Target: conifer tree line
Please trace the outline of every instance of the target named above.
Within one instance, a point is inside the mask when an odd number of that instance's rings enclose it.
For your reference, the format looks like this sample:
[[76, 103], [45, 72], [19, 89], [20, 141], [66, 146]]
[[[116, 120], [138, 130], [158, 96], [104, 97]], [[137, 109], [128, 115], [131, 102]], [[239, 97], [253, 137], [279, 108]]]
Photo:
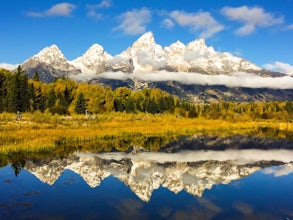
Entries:
[[213, 119], [219, 119], [236, 120], [240, 117], [246, 119], [269, 119], [274, 118], [288, 120], [292, 120], [293, 114], [293, 102], [261, 102], [245, 103], [223, 102], [208, 104], [196, 104], [180, 101], [178, 97], [173, 96], [166, 92], [159, 89], [145, 89], [138, 91], [133, 91], [126, 87], [120, 87], [114, 90], [109, 87], [105, 87], [98, 85], [79, 83], [69, 79], [57, 79], [53, 82], [48, 84], [41, 82], [37, 71], [33, 79], [28, 79], [24, 71], [19, 66], [14, 73], [0, 68], [0, 112], [33, 112], [38, 110], [42, 112], [48, 111], [54, 114], [84, 114], [86, 110], [89, 113], [96, 114], [115, 111], [131, 113], [141, 112], [145, 112], [153, 114], [166, 113], [173, 114], [183, 117], [201, 117]]

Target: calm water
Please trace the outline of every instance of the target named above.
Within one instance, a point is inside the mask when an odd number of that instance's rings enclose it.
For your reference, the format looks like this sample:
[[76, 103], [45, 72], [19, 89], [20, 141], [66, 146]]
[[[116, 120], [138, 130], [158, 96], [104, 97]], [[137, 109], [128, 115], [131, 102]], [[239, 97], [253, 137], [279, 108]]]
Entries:
[[293, 219], [293, 150], [259, 150], [247, 149], [243, 150], [209, 151], [205, 150], [187, 150], [174, 153], [157, 152], [122, 153], [117, 152], [107, 153], [77, 153], [61, 158], [56, 157], [36, 160], [25, 159], [17, 169], [10, 165], [0, 168], [0, 219], [163, 219], [282, 219], [286, 220]]

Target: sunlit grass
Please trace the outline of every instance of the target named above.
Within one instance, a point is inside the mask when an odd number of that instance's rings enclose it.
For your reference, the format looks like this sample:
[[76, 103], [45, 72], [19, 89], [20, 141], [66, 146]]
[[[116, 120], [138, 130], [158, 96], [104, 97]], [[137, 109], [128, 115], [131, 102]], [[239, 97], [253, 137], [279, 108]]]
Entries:
[[27, 113], [23, 114], [23, 121], [15, 121], [15, 115], [7, 113], [0, 114], [0, 153], [16, 152], [17, 151], [34, 152], [47, 150], [56, 148], [56, 142], [61, 139], [73, 142], [79, 142], [95, 140], [95, 141], [108, 135], [116, 136], [138, 134], [145, 136], [178, 136], [200, 134], [205, 134], [227, 136], [240, 134], [245, 135], [256, 135], [264, 137], [283, 138], [292, 137], [293, 126], [291, 122], [269, 120], [257, 121], [248, 121], [232, 122], [221, 120], [213, 120], [201, 118], [192, 119], [165, 114], [159, 115], [154, 115], [141, 113], [137, 114], [115, 113], [111, 113], [98, 115], [96, 119], [86, 119], [81, 115], [66, 116], [52, 115], [49, 113], [43, 113], [37, 112], [33, 114]]

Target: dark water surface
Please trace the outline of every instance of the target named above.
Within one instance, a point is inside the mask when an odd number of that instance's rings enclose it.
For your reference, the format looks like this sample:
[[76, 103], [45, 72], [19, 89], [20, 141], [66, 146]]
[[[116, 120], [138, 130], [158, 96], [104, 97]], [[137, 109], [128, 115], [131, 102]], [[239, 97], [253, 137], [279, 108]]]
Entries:
[[185, 150], [174, 153], [166, 152], [151, 152], [125, 153], [121, 152], [99, 153], [83, 153], [79, 152], [61, 158], [55, 157], [50, 157], [43, 159], [27, 159], [16, 170], [15, 165], [8, 165], [0, 168], [0, 219], [163, 219], [281, 219], [288, 220], [293, 219], [293, 150], [275, 149], [270, 150], [238, 149], [221, 151], [199, 150]]

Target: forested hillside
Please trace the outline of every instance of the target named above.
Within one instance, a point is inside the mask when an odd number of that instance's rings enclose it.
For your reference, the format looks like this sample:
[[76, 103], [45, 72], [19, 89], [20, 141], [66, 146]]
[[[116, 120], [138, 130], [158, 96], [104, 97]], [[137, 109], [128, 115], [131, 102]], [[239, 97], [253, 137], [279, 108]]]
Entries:
[[24, 71], [19, 67], [15, 73], [2, 69], [0, 71], [0, 112], [30, 112], [39, 111], [43, 112], [47, 111], [53, 114], [83, 114], [87, 111], [90, 114], [97, 114], [116, 111], [125, 112], [143, 112], [155, 114], [164, 113], [175, 114], [176, 116], [189, 117], [203, 117], [211, 119], [239, 120], [242, 119], [273, 119], [292, 120], [293, 102], [255, 102], [249, 103], [227, 102], [218, 102], [210, 104], [194, 104], [181, 101], [179, 98], [157, 88], [140, 90], [134, 91], [126, 87], [120, 87], [113, 90], [108, 86], [105, 87], [100, 85], [82, 83], [78, 83], [69, 79], [58, 79], [51, 83], [47, 84], [40, 81], [37, 72], [33, 79], [28, 79]]

